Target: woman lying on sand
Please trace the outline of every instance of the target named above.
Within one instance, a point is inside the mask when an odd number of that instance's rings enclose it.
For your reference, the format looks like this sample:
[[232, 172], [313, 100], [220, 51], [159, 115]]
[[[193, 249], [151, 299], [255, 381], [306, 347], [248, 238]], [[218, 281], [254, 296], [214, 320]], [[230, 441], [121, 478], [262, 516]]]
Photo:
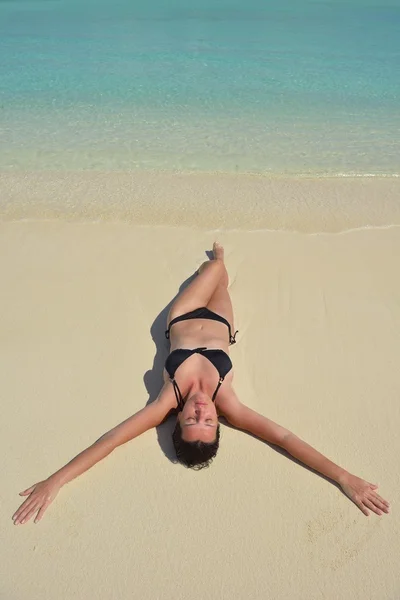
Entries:
[[36, 514], [35, 522], [40, 520], [62, 486], [86, 471], [118, 447], [163, 422], [171, 411], [177, 411], [176, 424], [173, 434], [173, 440], [178, 460], [188, 467], [199, 469], [208, 466], [217, 453], [220, 435], [218, 416], [223, 416], [232, 425], [266, 441], [281, 447], [298, 460], [339, 484], [348, 496], [367, 517], [370, 509], [378, 515], [389, 512], [389, 503], [376, 493], [377, 486], [349, 473], [332, 462], [288, 430], [254, 411], [240, 402], [232, 387], [232, 364], [228, 354], [229, 345], [235, 342], [232, 305], [228, 291], [228, 276], [224, 262], [224, 249], [215, 242], [213, 249], [214, 259], [206, 262], [200, 267], [198, 275], [174, 302], [168, 315], [166, 337], [170, 338], [171, 350], [165, 364], [164, 377], [165, 383], [157, 399], [129, 418], [109, 431], [49, 478], [34, 485], [19, 494], [28, 497], [13, 516], [14, 524], [26, 523]]

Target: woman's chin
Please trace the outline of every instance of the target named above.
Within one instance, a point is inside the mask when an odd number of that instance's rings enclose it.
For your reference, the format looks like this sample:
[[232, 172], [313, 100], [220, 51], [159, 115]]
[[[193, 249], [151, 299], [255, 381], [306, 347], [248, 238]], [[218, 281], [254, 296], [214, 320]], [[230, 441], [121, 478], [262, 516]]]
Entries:
[[188, 398], [188, 402], [192, 402], [195, 404], [201, 404], [208, 405], [212, 403], [212, 399], [206, 394], [203, 392], [199, 391], [194, 394]]

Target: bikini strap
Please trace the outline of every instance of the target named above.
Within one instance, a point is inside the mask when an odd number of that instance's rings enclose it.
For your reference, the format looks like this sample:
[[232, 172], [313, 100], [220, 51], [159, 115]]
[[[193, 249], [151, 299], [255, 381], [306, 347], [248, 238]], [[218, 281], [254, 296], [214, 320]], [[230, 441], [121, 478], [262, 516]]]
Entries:
[[[175, 379], [171, 379], [171, 380], [175, 394], [179, 410], [183, 410], [184, 403], [182, 395], [180, 391], [180, 389]], [[216, 388], [212, 397], [212, 401], [215, 402], [216, 397], [219, 390], [224, 380], [224, 377], [220, 377]]]
[[224, 380], [224, 377], [220, 377], [220, 378], [215, 391], [212, 397], [212, 401], [214, 402], [220, 387]]
[[180, 389], [175, 379], [171, 377], [170, 381], [171, 380], [175, 394], [178, 406], [179, 411], [183, 410], [184, 403], [182, 395], [180, 391]]

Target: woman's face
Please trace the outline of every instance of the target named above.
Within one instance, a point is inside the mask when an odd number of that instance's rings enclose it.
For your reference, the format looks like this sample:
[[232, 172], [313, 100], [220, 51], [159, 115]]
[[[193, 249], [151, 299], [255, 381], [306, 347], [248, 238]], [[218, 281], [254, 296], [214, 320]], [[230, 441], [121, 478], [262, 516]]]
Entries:
[[178, 413], [178, 418], [181, 427], [183, 440], [188, 442], [195, 441], [202, 441], [208, 443], [215, 441], [218, 424], [218, 419], [215, 406], [211, 399], [205, 393], [198, 392], [186, 400], [182, 411]]

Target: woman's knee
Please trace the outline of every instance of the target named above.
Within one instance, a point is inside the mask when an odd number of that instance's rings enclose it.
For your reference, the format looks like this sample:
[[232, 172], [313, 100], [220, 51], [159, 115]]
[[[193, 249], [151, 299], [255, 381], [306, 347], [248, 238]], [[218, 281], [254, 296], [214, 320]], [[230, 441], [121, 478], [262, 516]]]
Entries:
[[200, 267], [198, 271], [199, 275], [200, 274], [205, 270], [211, 270], [216, 272], [220, 271], [222, 275], [222, 273], [225, 268], [225, 266], [222, 260], [218, 259], [212, 259], [214, 260], [205, 261]]

